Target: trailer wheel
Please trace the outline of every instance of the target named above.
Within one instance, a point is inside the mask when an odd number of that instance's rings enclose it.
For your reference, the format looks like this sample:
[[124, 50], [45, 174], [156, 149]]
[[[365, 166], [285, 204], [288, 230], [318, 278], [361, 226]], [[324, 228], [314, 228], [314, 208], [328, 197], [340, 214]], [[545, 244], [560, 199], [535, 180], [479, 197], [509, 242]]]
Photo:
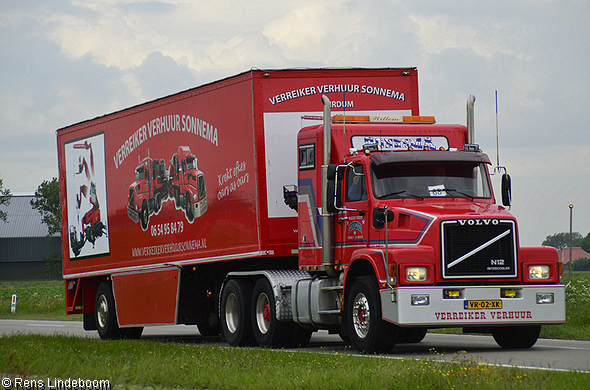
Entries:
[[235, 346], [244, 346], [253, 344], [252, 324], [250, 319], [249, 312], [251, 297], [251, 287], [244, 281], [237, 279], [232, 279], [227, 282], [222, 291], [221, 304], [221, 325], [223, 336], [230, 345]]
[[144, 231], [147, 230], [149, 222], [149, 215], [147, 202], [145, 199], [142, 203], [142, 208], [140, 214], [140, 216], [141, 226]]
[[539, 336], [541, 330], [541, 326], [508, 326], [504, 327], [492, 328], [492, 336], [499, 346], [506, 349], [524, 349], [532, 347], [536, 342]]
[[345, 319], [348, 322], [347, 327], [352, 345], [362, 353], [382, 353], [389, 352], [394, 346], [398, 336], [398, 328], [394, 325], [387, 322], [382, 319], [381, 310], [381, 304], [377, 282], [374, 277], [368, 276], [361, 276], [354, 281], [350, 291], [347, 296]]
[[268, 279], [262, 277], [255, 285], [253, 292], [252, 305], [252, 315], [254, 336], [258, 345], [267, 347], [286, 346], [291, 342], [295, 342], [297, 323], [280, 321], [276, 317], [276, 308], [274, 293]]
[[103, 281], [98, 288], [95, 304], [96, 326], [101, 339], [114, 339], [119, 338], [121, 334], [121, 330], [118, 325], [116, 315], [114, 301], [111, 288], [109, 284]]

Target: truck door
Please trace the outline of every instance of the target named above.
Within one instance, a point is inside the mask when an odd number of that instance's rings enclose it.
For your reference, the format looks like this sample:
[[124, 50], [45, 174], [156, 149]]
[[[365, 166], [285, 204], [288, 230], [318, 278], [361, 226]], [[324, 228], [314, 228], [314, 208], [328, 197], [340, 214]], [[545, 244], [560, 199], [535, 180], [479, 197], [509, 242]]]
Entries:
[[335, 247], [335, 253], [336, 259], [345, 264], [350, 261], [351, 254], [355, 249], [367, 246], [368, 235], [367, 214], [368, 203], [367, 186], [367, 182], [363, 166], [359, 164], [347, 168], [345, 176], [342, 194], [343, 200], [343, 208], [349, 210], [339, 213], [336, 225], [335, 237], [337, 241]]

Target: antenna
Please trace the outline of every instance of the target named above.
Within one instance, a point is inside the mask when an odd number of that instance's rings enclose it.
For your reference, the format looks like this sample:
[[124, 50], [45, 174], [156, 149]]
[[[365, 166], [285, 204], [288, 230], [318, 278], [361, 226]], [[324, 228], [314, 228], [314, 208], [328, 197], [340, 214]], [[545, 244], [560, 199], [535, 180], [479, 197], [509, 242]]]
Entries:
[[345, 96], [346, 90], [344, 90], [343, 93], [343, 160], [346, 164], [346, 143], [347, 145], [346, 138], [346, 114], [345, 116], [346, 110], [346, 100]]
[[496, 115], [496, 134], [497, 154], [497, 167], [500, 167], [499, 148], [499, 144], [498, 127], [498, 92], [496, 89], [495, 93], [495, 97]]

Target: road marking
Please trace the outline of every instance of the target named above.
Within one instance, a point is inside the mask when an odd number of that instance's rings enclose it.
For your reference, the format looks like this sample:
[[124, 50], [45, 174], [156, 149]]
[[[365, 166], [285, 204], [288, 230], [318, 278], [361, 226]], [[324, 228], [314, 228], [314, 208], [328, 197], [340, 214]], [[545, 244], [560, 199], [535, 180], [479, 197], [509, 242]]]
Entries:
[[26, 324], [26, 326], [43, 327], [65, 327], [65, 325], [55, 324]]

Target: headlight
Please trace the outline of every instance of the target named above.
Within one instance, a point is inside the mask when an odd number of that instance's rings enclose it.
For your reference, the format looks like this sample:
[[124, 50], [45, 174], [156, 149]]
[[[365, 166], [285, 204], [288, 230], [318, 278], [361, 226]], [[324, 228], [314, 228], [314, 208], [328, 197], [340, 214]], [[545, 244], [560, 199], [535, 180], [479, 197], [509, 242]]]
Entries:
[[426, 267], [409, 267], [407, 268], [406, 269], [406, 281], [411, 282], [427, 281], [427, 271]]
[[529, 278], [532, 280], [545, 280], [550, 278], [550, 273], [549, 266], [547, 265], [535, 265], [529, 267]]
[[194, 194], [193, 196], [193, 200], [196, 200], [194, 201], [198, 200], [198, 194]]

